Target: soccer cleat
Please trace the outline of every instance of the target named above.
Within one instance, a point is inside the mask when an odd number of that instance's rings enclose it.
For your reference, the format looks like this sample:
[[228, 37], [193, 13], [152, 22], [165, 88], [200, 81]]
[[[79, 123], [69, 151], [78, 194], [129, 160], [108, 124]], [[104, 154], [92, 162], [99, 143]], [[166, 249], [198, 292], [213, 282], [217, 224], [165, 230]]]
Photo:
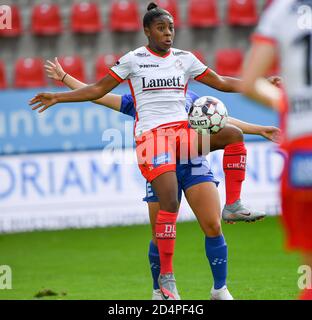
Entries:
[[241, 221], [250, 222], [254, 222], [263, 219], [267, 215], [263, 212], [255, 211], [253, 211], [247, 208], [242, 204], [240, 199], [234, 203], [230, 205], [225, 205], [222, 212], [222, 218], [225, 222], [229, 223], [233, 223]]
[[154, 289], [152, 295], [152, 300], [163, 300], [162, 298], [160, 289]]
[[162, 299], [163, 300], [181, 300], [176, 287], [176, 281], [174, 275], [171, 273], [167, 273], [162, 275], [160, 274], [158, 281], [160, 287], [160, 291]]
[[218, 289], [214, 289], [214, 287], [212, 287], [211, 292], [211, 300], [234, 300], [234, 299], [230, 293], [226, 286], [221, 287], [223, 288]]

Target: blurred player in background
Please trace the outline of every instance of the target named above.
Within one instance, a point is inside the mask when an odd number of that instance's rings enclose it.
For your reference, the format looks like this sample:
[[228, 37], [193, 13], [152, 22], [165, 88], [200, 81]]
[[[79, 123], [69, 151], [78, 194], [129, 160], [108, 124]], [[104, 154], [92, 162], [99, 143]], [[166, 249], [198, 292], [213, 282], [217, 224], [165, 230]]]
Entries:
[[[176, 162], [181, 160], [188, 159], [205, 152], [210, 140], [198, 134], [188, 126], [187, 115], [185, 111], [185, 95], [188, 80], [192, 78], [220, 91], [229, 92], [239, 92], [241, 88], [241, 80], [230, 77], [220, 76], [199, 61], [192, 53], [172, 48], [175, 31], [173, 18], [169, 12], [159, 8], [155, 3], [150, 3], [143, 20], [144, 31], [148, 40], [148, 44], [126, 54], [111, 69], [109, 74], [97, 83], [70, 92], [48, 93], [39, 93], [30, 101], [30, 105], [34, 105], [42, 111], [57, 103], [91, 101], [99, 99], [109, 92], [122, 82], [127, 79], [134, 98], [136, 109], [135, 136], [138, 162], [142, 175], [151, 183], [158, 197], [160, 209], [157, 215], [155, 228], [161, 265], [159, 280], [160, 288], [163, 298], [175, 300], [179, 298], [173, 271], [173, 261], [176, 233], [176, 223], [179, 204], [178, 199], [178, 184], [176, 174]], [[245, 176], [246, 148], [240, 143], [227, 150], [228, 154], [226, 161], [228, 169], [227, 175], [231, 182], [229, 186], [234, 199], [239, 193]], [[224, 278], [227, 261], [227, 246], [220, 228], [218, 237], [206, 237], [206, 245], [214, 251], [222, 263], [218, 267]], [[215, 216], [220, 215], [217, 211], [219, 200], [215, 185], [211, 183], [211, 195], [215, 194]], [[241, 203], [234, 202], [231, 206], [241, 208]], [[251, 214], [248, 209], [247, 214]]]
[[[177, 164], [176, 173], [179, 187], [178, 198], [180, 203], [183, 191], [189, 204], [196, 216], [206, 236], [214, 236], [218, 234], [212, 232], [217, 223], [216, 219], [210, 216], [208, 208], [209, 204], [209, 193], [206, 194], [205, 184], [211, 182], [217, 183], [214, 179], [209, 167], [209, 164], [203, 156], [197, 162], [192, 161], [187, 164]], [[246, 123], [230, 117], [228, 121], [232, 125], [228, 125], [218, 133], [211, 136], [211, 150], [223, 149], [229, 144], [243, 141], [242, 131], [245, 133], [260, 135], [272, 141], [276, 142], [279, 137], [280, 129], [274, 127], [257, 125]], [[158, 199], [151, 185], [147, 181], [146, 194], [144, 201], [148, 202], [149, 215], [152, 228], [152, 239], [150, 243], [148, 257], [149, 255], [150, 266], [153, 278], [153, 300], [161, 299], [158, 282], [160, 267], [159, 253], [157, 246], [157, 240], [155, 236], [155, 228], [156, 216], [159, 209]], [[118, 95], [109, 93], [94, 103], [99, 104], [130, 116], [135, 120], [135, 108], [132, 95]], [[65, 85], [74, 90], [86, 86], [86, 84], [81, 82], [65, 72], [59, 63], [56, 57], [54, 62], [47, 61], [46, 70], [49, 78], [59, 81], [63, 81]], [[192, 91], [188, 90], [186, 94], [186, 113], [192, 104], [199, 96]], [[224, 299], [229, 298], [224, 291], [212, 290], [212, 299]], [[241, 216], [240, 221], [250, 222], [261, 218], [261, 216], [256, 217], [252, 216]], [[214, 289], [224, 285], [223, 281], [219, 282], [214, 275], [215, 282]], [[210, 252], [205, 252], [210, 262], [216, 258]], [[196, 175], [192, 174], [193, 169], [197, 170]], [[204, 198], [207, 203], [203, 203]]]
[[[282, 147], [287, 151], [287, 158], [284, 169], [281, 186], [282, 218], [286, 231], [288, 248], [301, 251], [304, 259], [304, 263], [312, 269], [312, 35], [311, 22], [312, 0], [275, 0], [265, 13], [253, 38], [253, 44], [250, 55], [245, 65], [243, 78], [244, 78], [243, 90], [247, 96], [281, 111], [281, 124], [284, 137]], [[276, 56], [279, 56], [282, 70], [283, 90], [278, 90], [262, 78], [272, 66]], [[301, 299], [312, 300], [311, 282], [301, 294]], [[300, 12], [305, 12], [307, 16], [301, 16]]]

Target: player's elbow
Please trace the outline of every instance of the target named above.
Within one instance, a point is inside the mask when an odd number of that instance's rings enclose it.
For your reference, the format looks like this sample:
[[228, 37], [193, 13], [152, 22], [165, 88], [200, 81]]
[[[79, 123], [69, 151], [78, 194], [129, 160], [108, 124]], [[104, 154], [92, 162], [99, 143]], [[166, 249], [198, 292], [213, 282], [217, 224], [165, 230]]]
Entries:
[[92, 86], [92, 99], [89, 100], [97, 100], [103, 97], [105, 93], [104, 91], [103, 93], [103, 88], [97, 83], [93, 85]]

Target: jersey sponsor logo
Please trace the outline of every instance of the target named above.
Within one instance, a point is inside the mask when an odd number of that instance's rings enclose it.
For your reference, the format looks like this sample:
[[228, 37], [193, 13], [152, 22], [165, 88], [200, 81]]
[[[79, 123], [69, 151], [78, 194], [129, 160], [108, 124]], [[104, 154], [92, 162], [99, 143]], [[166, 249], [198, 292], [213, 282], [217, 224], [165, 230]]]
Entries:
[[187, 55], [189, 54], [189, 52], [183, 51], [173, 51], [173, 54], [174, 56]]
[[312, 154], [311, 150], [306, 152], [298, 152], [294, 154], [290, 157], [290, 182], [293, 187], [302, 188], [312, 188]]
[[136, 53], [134, 54], [136, 57], [143, 58], [151, 56], [150, 54], [146, 53]]
[[143, 91], [156, 90], [173, 90], [171, 89], [180, 90], [184, 90], [184, 84], [182, 81], [182, 76], [176, 77], [175, 75], [174, 77], [165, 79], [160, 78], [158, 79], [149, 79], [149, 81], [146, 77], [142, 77], [142, 83]]
[[159, 68], [159, 65], [157, 64], [139, 64], [139, 67], [142, 68]]

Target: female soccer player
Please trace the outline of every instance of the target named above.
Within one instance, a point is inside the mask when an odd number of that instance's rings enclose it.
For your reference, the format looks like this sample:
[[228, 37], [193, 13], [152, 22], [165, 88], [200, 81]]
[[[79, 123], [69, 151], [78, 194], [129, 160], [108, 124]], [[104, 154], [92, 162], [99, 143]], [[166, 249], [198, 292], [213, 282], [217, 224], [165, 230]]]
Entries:
[[[253, 38], [254, 42], [251, 49], [251, 54], [245, 65], [243, 91], [248, 96], [281, 111], [281, 120], [284, 139], [282, 146], [288, 154], [284, 169], [281, 187], [282, 215], [287, 237], [288, 248], [299, 250], [303, 256], [304, 262], [309, 268], [310, 275], [312, 268], [312, 75], [312, 49], [312, 31], [310, 26], [305, 24], [309, 21], [312, 5], [312, 1], [294, 0], [275, 0], [264, 15]], [[285, 90], [281, 99], [281, 92], [261, 78], [265, 75], [272, 65], [277, 55], [280, 56], [283, 83]], [[302, 291], [300, 299], [312, 300], [312, 279], [307, 279], [307, 288]], [[299, 15], [300, 11], [308, 14], [307, 19]]]
[[[52, 93], [40, 93], [29, 102], [35, 109], [39, 108], [43, 111], [56, 103], [67, 102], [93, 101], [99, 99], [109, 92], [127, 78], [133, 96], [136, 108], [136, 116], [135, 131], [137, 158], [142, 175], [151, 183], [158, 197], [160, 209], [157, 214], [155, 231], [158, 244], [161, 266], [159, 281], [161, 293], [164, 299], [179, 299], [173, 272], [173, 258], [176, 233], [176, 222], [179, 203], [177, 198], [178, 192], [178, 186], [176, 174], [176, 162], [206, 152], [205, 147], [208, 138], [196, 134], [194, 130], [188, 128], [187, 117], [185, 110], [185, 95], [188, 79], [193, 78], [220, 91], [231, 92], [238, 92], [242, 82], [237, 79], [218, 75], [200, 62], [192, 53], [171, 48], [174, 36], [174, 28], [173, 19], [169, 12], [159, 8], [154, 3], [150, 3], [143, 20], [144, 32], [148, 39], [148, 45], [130, 52], [121, 58], [111, 70], [109, 74], [97, 83], [70, 92]], [[243, 145], [239, 144], [230, 150], [227, 161], [229, 165], [229, 175], [232, 176], [233, 194], [236, 194], [244, 178], [245, 170], [246, 151]], [[216, 269], [221, 270], [222, 279], [226, 273], [227, 255], [226, 243], [219, 227], [219, 235], [215, 237], [206, 237], [206, 247], [215, 254], [220, 264], [212, 263]], [[219, 201], [216, 186], [211, 183], [207, 185], [207, 192], [211, 197], [209, 202], [210, 218], [219, 216]]]
[[[190, 191], [192, 187], [198, 185], [196, 189], [196, 193], [200, 192], [201, 196], [205, 196], [200, 191], [202, 188], [204, 192], [203, 184], [214, 180], [210, 172], [207, 160], [204, 158], [201, 159], [203, 170], [196, 175], [192, 175], [191, 172], [195, 165], [191, 162], [185, 165], [177, 164], [178, 194], [179, 203], [180, 202], [183, 190], [186, 195], [190, 206], [194, 208], [194, 212], [201, 225], [206, 225], [201, 215], [201, 211], [196, 211], [198, 206], [193, 205], [195, 202], [192, 197], [195, 193]], [[157, 212], [159, 211], [159, 203], [156, 195], [149, 183], [147, 183], [147, 194], [144, 199], [148, 204], [149, 214], [152, 227], [152, 240], [150, 243], [148, 257], [149, 255], [150, 266], [153, 278], [153, 299], [157, 299], [161, 298], [158, 283], [160, 265], [158, 249], [154, 231]], [[132, 95], [122, 95], [108, 94], [96, 101], [96, 103], [131, 116], [135, 119], [135, 110]], [[81, 82], [65, 72], [59, 63], [56, 57], [54, 63], [49, 61], [45, 67], [49, 78], [59, 81], [63, 81], [65, 85], [72, 89], [78, 89], [87, 85]], [[266, 126], [262, 126], [245, 123], [230, 117], [229, 122], [237, 125], [245, 133], [262, 135], [266, 138], [275, 142], [279, 135], [279, 129], [274, 127]], [[211, 148], [214, 150], [222, 147], [227, 144], [223, 137], [223, 142], [216, 144], [216, 140], [220, 139], [220, 132], [211, 137]], [[186, 111], [187, 113], [191, 105], [198, 97], [195, 93], [188, 90], [186, 94]], [[235, 142], [241, 142], [240, 131], [231, 126], [230, 127], [231, 130], [227, 129], [227, 131], [232, 132], [229, 144], [234, 141], [233, 138], [239, 139]], [[222, 298], [220, 295], [217, 297], [215, 293], [214, 298]], [[227, 136], [230, 137], [229, 133]]]

